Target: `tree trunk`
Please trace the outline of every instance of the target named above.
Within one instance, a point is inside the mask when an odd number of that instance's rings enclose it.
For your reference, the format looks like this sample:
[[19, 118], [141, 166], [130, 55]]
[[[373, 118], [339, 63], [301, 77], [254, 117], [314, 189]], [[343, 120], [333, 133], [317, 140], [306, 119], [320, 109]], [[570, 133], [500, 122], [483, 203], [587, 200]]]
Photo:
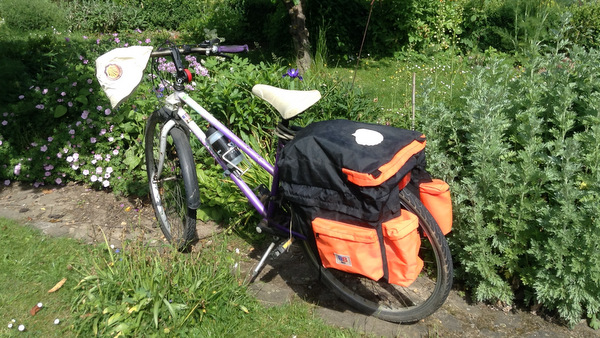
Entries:
[[291, 20], [290, 32], [291, 34], [296, 54], [296, 61], [299, 72], [303, 73], [308, 70], [312, 62], [311, 57], [310, 50], [309, 33], [306, 27], [306, 18], [303, 12], [303, 0], [283, 0]]

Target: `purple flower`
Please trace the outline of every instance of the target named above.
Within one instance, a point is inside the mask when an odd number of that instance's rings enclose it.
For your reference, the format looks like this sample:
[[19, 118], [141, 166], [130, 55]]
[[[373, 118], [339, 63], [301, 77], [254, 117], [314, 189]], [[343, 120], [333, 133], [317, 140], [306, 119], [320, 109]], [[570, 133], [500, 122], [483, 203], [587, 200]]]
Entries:
[[48, 137], [47, 141], [48, 139], [48, 142], [52, 142], [53, 141], [53, 137]]
[[90, 175], [89, 174], [89, 170], [88, 169], [84, 169], [82, 173], [84, 176]]
[[22, 100], [26, 97], [24, 95], [20, 95], [19, 98], [20, 99]]
[[60, 178], [58, 178], [55, 180], [56, 184], [60, 184], [59, 185], [62, 183], [62, 179]]
[[21, 168], [21, 163], [18, 163], [14, 168], [14, 175], [18, 176], [20, 174]]
[[44, 109], [44, 105], [43, 104], [39, 104], [34, 107], [41, 110], [42, 109]]
[[88, 117], [89, 113], [87, 110], [84, 110], [81, 116], [81, 118], [85, 120]]
[[151, 43], [151, 39], [147, 38], [145, 41], [145, 43], [149, 43], [147, 44]]
[[85, 40], [89, 39], [88, 38], [88, 37], [84, 35], [83, 38]]
[[92, 137], [91, 139], [90, 137], [90, 141], [92, 144], [96, 143], [97, 139], [96, 141], [96, 138]]
[[104, 112], [107, 116], [111, 114], [111, 111], [108, 107]]
[[8, 124], [8, 121], [4, 120], [3, 122], [2, 120], [2, 125], [5, 126]]
[[68, 37], [66, 37], [65, 40], [66, 42], [70, 42], [70, 38]]
[[47, 147], [46, 145], [42, 145], [44, 146], [40, 147], [40, 151], [45, 152], [46, 152], [48, 148]]
[[11, 181], [7, 179], [7, 180], [4, 181], [4, 185], [6, 186], [10, 185], [10, 183]]
[[297, 69], [292, 68], [287, 71], [288, 72], [281, 77], [285, 77], [288, 76], [291, 78], [297, 78], [302, 81], [303, 79], [301, 75], [299, 73]]
[[103, 170], [103, 168], [101, 167], [97, 167], [96, 170], [96, 174], [101, 174]]
[[64, 91], [59, 94], [64, 97], [65, 95], [66, 97], [66, 91], [65, 93]]
[[120, 43], [120, 39], [119, 38], [115, 38], [114, 40], [115, 41], [113, 42]]
[[42, 90], [42, 94], [44, 95], [48, 93], [48, 89], [46, 88]]

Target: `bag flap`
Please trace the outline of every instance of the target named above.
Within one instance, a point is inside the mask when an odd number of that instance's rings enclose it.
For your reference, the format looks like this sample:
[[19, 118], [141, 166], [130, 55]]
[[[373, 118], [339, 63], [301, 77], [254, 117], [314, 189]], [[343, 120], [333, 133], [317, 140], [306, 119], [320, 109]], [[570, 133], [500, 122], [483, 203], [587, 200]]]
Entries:
[[348, 180], [353, 183], [360, 186], [376, 186], [381, 184], [399, 172], [408, 161], [412, 157], [416, 154], [425, 149], [425, 141], [419, 141], [415, 140], [398, 151], [391, 161], [384, 164], [377, 169], [379, 175], [375, 176], [371, 173], [364, 173], [351, 170], [352, 169], [342, 168], [342, 172], [348, 176]]
[[383, 223], [383, 230], [384, 236], [392, 240], [397, 240], [401, 239], [405, 237], [413, 231], [418, 228], [418, 219], [416, 215], [409, 211], [403, 209], [399, 216], [388, 221]]
[[449, 190], [449, 186], [445, 181], [438, 179], [432, 179], [432, 181], [430, 182], [421, 182], [419, 185], [419, 190], [424, 193], [426, 193], [432, 195], [438, 195], [448, 191]]
[[374, 243], [378, 241], [376, 230], [373, 228], [367, 228], [351, 225], [346, 223], [320, 218], [319, 217], [312, 221], [313, 231], [316, 233], [344, 240], [363, 243]]

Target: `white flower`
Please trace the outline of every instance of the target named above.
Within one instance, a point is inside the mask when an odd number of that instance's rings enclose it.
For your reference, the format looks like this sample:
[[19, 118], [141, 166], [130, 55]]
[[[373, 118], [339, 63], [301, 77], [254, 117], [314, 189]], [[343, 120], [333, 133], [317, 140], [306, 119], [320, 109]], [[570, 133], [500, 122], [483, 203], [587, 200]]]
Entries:
[[24, 331], [25, 329], [25, 327], [22, 323], [20, 326], [19, 324], [18, 330], [20, 331]]
[[60, 321], [58, 318], [54, 320], [54, 325], [58, 325], [60, 322]]

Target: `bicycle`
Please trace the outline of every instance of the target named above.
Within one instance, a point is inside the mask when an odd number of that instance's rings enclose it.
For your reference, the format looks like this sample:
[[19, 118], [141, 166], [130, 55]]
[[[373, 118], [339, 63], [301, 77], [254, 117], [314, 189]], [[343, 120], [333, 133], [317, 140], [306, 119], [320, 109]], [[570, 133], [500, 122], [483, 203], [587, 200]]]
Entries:
[[[417, 321], [432, 314], [443, 304], [449, 293], [452, 283], [452, 260], [446, 240], [435, 220], [415, 194], [408, 189], [399, 190], [401, 209], [410, 211], [417, 216], [419, 233], [424, 242], [421, 246], [419, 255], [426, 261], [426, 267], [408, 288], [392, 284], [384, 280], [375, 281], [358, 275], [326, 268], [321, 263], [319, 255], [310, 239], [314, 234], [294, 220], [301, 214], [295, 212], [294, 206], [283, 202], [279, 195], [278, 161], [293, 129], [290, 125], [290, 120], [309, 108], [321, 98], [318, 91], [292, 91], [260, 84], [253, 86], [253, 93], [271, 104], [282, 115], [276, 129], [277, 145], [274, 165], [270, 163], [187, 94], [184, 85], [192, 80], [190, 74], [183, 66], [181, 55], [197, 54], [206, 56], [247, 51], [247, 46], [220, 46], [217, 41], [207, 41], [197, 46], [171, 46], [163, 50], [156, 50], [151, 53], [150, 58], [171, 57], [176, 69], [173, 91], [165, 100], [164, 106], [154, 111], [147, 120], [145, 135], [145, 155], [151, 200], [159, 224], [164, 236], [180, 250], [185, 251], [197, 240], [196, 229], [196, 211], [200, 206], [200, 196], [194, 158], [189, 138], [195, 137], [241, 191], [262, 218], [256, 231], [277, 236], [282, 244], [271, 243], [253, 273], [255, 278], [269, 256], [277, 256], [286, 250], [294, 239], [299, 241], [312, 265], [318, 269], [320, 279], [343, 300], [360, 311], [391, 322], [403, 323]], [[273, 177], [270, 190], [263, 186], [253, 189], [243, 179], [245, 169], [239, 165], [248, 158]], [[183, 107], [193, 110], [209, 127], [203, 130]]]

